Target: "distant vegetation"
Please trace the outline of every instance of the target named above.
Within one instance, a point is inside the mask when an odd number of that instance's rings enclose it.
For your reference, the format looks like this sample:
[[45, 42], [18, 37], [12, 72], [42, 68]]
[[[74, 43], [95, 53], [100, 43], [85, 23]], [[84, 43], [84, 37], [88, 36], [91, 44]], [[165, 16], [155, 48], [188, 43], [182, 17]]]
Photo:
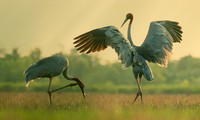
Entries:
[[[75, 76], [81, 79], [85, 83], [87, 91], [96, 92], [108, 92], [135, 93], [137, 88], [132, 72], [132, 67], [126, 70], [122, 70], [120, 62], [113, 63], [101, 64], [101, 60], [96, 56], [87, 55], [83, 54], [78, 54], [75, 50], [71, 50], [70, 54], [63, 53], [59, 53], [65, 55], [69, 59], [70, 65], [69, 73], [71, 76]], [[149, 82], [144, 79], [143, 78], [142, 85], [144, 93], [200, 93], [200, 86], [199, 88], [200, 80], [200, 58], [194, 58], [191, 56], [186, 56], [177, 61], [169, 61], [168, 67], [169, 68], [165, 69], [153, 64], [150, 65], [154, 74], [155, 80]], [[0, 49], [0, 91], [46, 91], [48, 84], [48, 79], [40, 80], [36, 82], [31, 83], [30, 88], [26, 89], [24, 86], [24, 80], [23, 73], [25, 69], [33, 63], [41, 59], [41, 50], [37, 48], [33, 50], [26, 56], [21, 56], [17, 48], [14, 48], [11, 53], [7, 53], [4, 49]], [[61, 76], [55, 78], [52, 86], [56, 87], [64, 85], [70, 82], [66, 80]], [[75, 91], [80, 89], [76, 88], [68, 89], [67, 90]]]

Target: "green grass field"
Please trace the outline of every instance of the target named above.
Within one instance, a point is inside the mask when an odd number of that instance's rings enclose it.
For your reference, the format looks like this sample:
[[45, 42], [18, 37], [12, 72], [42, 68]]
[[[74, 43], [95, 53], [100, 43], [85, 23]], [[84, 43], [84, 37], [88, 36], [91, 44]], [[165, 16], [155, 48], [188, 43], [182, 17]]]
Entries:
[[141, 103], [139, 98], [134, 105], [133, 100], [135, 96], [132, 94], [102, 94], [88, 93], [85, 100], [80, 93], [57, 93], [53, 94], [52, 99], [53, 105], [49, 106], [47, 93], [34, 93], [30, 92], [26, 93], [4, 93], [0, 92], [0, 120], [65, 120], [127, 120], [182, 120], [200, 120], [200, 95], [144, 95], [144, 104]]

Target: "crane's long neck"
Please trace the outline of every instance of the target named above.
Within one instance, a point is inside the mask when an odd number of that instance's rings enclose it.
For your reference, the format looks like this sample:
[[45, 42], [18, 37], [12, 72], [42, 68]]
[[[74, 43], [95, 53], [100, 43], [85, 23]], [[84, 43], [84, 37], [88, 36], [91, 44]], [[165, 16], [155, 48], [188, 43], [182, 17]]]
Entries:
[[[63, 72], [63, 75], [66, 79], [76, 81], [75, 85], [74, 83], [72, 84], [68, 84], [72, 86], [78, 85], [80, 88], [82, 92], [84, 98], [85, 98], [84, 85], [78, 78], [70, 77], [68, 74], [68, 70], [67, 72], [68, 68], [69, 67], [66, 67]], [[66, 87], [63, 87], [60, 89], [64, 88]], [[67, 84], [67, 86], [68, 86], [68, 85]]]
[[83, 84], [80, 80], [74, 77], [70, 77], [68, 74], [68, 67], [66, 67], [63, 72], [63, 76], [67, 79], [70, 80], [75, 81], [79, 84], [82, 83]]
[[133, 43], [131, 35], [131, 30], [132, 20], [130, 20], [128, 27], [127, 35], [128, 37], [129, 43], [130, 41], [131, 46], [135, 46]]
[[74, 78], [69, 76], [68, 73], [68, 67], [66, 67], [63, 72], [63, 76], [67, 79], [70, 80], [74, 80]]

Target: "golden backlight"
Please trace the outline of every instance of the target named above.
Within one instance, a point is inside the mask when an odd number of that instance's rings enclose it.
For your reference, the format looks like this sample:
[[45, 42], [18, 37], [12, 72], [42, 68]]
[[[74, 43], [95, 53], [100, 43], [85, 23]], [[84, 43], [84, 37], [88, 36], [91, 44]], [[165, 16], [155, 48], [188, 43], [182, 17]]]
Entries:
[[[19, 0], [15, 1], [11, 0], [0, 0], [0, 48], [4, 48], [8, 51], [15, 47], [19, 48], [19, 52], [26, 56], [32, 49], [37, 47], [41, 49], [44, 57], [61, 51], [68, 52], [73, 48], [73, 38], [81, 34], [96, 28], [111, 25], [117, 26], [126, 38], [127, 27], [126, 24], [122, 29], [120, 26], [125, 18], [126, 13], [130, 12], [134, 14], [134, 19], [132, 29], [132, 33], [133, 41], [136, 45], [140, 45], [142, 43], [146, 36], [150, 22], [157, 20], [169, 20], [178, 21], [182, 27], [183, 33], [183, 40], [181, 44], [175, 43], [171, 59], [178, 59], [189, 54], [196, 57], [200, 56], [199, 48], [200, 42], [199, 32], [200, 26], [200, 13], [199, 15], [200, 7], [200, 0], [194, 0], [190, 1], [182, 0], [139, 0], [103, 0], [99, 1], [89, 0], [85, 1], [81, 0], [77, 1], [71, 0], [61, 0], [57, 1], [53, 0]], [[117, 60], [117, 56], [113, 50], [109, 49], [98, 53], [92, 53], [97, 54], [104, 60], [109, 61]]]

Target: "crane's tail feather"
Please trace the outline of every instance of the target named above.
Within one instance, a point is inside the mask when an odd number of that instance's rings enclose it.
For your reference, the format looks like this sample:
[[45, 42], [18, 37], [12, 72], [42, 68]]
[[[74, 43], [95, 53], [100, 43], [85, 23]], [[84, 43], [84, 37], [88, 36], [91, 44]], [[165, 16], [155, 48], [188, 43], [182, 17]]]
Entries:
[[27, 68], [24, 72], [24, 76], [25, 80], [24, 78], [25, 82], [25, 87], [28, 87], [31, 81], [32, 82], [33, 82], [35, 78], [36, 79], [38, 76], [38, 72], [37, 68], [38, 70], [37, 64], [32, 64], [31, 66]]
[[35, 80], [30, 80], [25, 82], [25, 87], [28, 88], [30, 83], [34, 81]]
[[27, 71], [25, 71], [24, 75], [25, 73], [25, 87], [27, 87], [28, 89], [29, 84], [34, 81], [33, 79]]
[[151, 69], [148, 65], [147, 63], [145, 64], [144, 64], [142, 69], [143, 75], [148, 81], [152, 81], [154, 79], [154, 75], [152, 74], [152, 70]]

